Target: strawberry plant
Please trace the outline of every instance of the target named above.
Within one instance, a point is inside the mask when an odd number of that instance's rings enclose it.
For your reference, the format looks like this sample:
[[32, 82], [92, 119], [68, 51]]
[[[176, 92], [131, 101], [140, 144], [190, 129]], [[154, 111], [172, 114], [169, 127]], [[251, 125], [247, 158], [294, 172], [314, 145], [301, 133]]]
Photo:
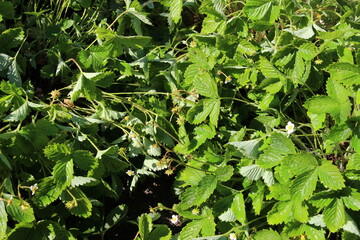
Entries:
[[360, 184], [359, 69], [360, 6], [358, 1], [232, 0], [164, 1], [118, 0], [114, 1], [62, 0], [32, 1], [0, 1], [0, 167], [1, 171], [0, 222], [0, 239], [104, 239], [119, 238], [144, 240], [189, 239], [359, 239]]

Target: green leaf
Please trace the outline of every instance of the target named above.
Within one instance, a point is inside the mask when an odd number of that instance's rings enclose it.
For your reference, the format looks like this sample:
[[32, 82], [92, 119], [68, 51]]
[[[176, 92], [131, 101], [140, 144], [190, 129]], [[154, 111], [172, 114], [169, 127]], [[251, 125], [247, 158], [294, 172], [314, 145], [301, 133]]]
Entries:
[[25, 119], [30, 112], [30, 108], [28, 103], [26, 100], [19, 108], [12, 112], [2, 120], [12, 122], [23, 121]]
[[90, 177], [74, 176], [71, 182], [71, 187], [86, 186], [93, 186], [98, 184], [100, 182], [97, 179]]
[[326, 225], [331, 232], [335, 232], [345, 225], [346, 219], [345, 214], [346, 214], [345, 210], [344, 205], [341, 199], [334, 199], [330, 205], [325, 209], [323, 213], [324, 215], [324, 221]]
[[106, 220], [104, 226], [105, 229], [109, 229], [116, 225], [119, 222], [126, 216], [128, 209], [126, 205], [124, 203], [113, 208], [106, 217]]
[[349, 170], [360, 170], [360, 153], [353, 153], [355, 154], [351, 155], [350, 159], [346, 166], [346, 169]]
[[84, 193], [78, 188], [67, 188], [66, 190], [62, 192], [61, 197], [61, 199], [70, 212], [76, 216], [86, 218], [91, 216], [92, 212], [92, 205], [90, 201]]
[[251, 180], [256, 180], [260, 179], [263, 175], [265, 172], [267, 170], [255, 164], [252, 165], [246, 166], [245, 167], [241, 167], [240, 172], [240, 174], [244, 176], [245, 177], [249, 178]]
[[328, 79], [326, 86], [327, 94], [332, 98], [336, 100], [340, 103], [342, 104], [348, 102], [350, 93], [349, 92], [343, 85], [339, 83], [334, 80], [330, 79], [329, 81]]
[[7, 205], [6, 209], [8, 213], [15, 221], [20, 222], [30, 222], [35, 221], [35, 218], [33, 209], [30, 205], [29, 203], [22, 199], [21, 201], [17, 199], [13, 198], [11, 204]]
[[271, 230], [267, 230], [266, 229], [258, 231], [254, 237], [254, 240], [262, 240], [266, 239], [277, 240], [283, 240], [283, 239], [278, 232], [275, 231], [270, 229]]
[[63, 160], [63, 161], [67, 161], [71, 159], [71, 150], [69, 146], [65, 144], [54, 143], [54, 144], [49, 145], [44, 148], [44, 153], [47, 158], [55, 162]]
[[260, 57], [259, 64], [259, 68], [263, 74], [265, 76], [269, 78], [276, 78], [283, 79], [283, 74], [277, 69], [276, 69], [270, 61], [263, 57]]
[[148, 239], [148, 237], [153, 227], [152, 220], [149, 214], [142, 214], [139, 219], [139, 232], [142, 239]]
[[181, 209], [185, 210], [193, 206], [198, 206], [202, 203], [204, 202], [208, 199], [215, 189], [217, 185], [217, 181], [215, 176], [213, 175], [205, 175], [201, 180], [197, 186], [193, 186], [186, 189], [180, 196], [181, 203], [179, 204]]
[[[0, 44], [2, 47], [2, 51], [9, 51], [9, 50], [17, 47], [21, 44], [24, 39], [25, 35], [24, 36], [24, 31], [22, 28], [18, 27], [19, 28], [11, 28], [7, 29], [0, 34]], [[12, 58], [12, 59], [14, 62], [16, 58]], [[1, 9], [1, 4], [0, 7]]]
[[305, 223], [307, 222], [309, 217], [308, 208], [306, 204], [302, 201], [300, 201], [296, 199], [297, 200], [292, 200], [293, 204], [293, 216], [296, 220], [300, 222]]
[[12, 167], [10, 162], [7, 156], [1, 152], [1, 149], [0, 152], [0, 159], [7, 168], [8, 166], [8, 169], [12, 170]]
[[[216, 99], [204, 99], [200, 101], [195, 105], [191, 108], [189, 110], [187, 113], [187, 119], [190, 123], [195, 124], [199, 124], [205, 121], [208, 116], [214, 111], [214, 103], [216, 106], [216, 101], [220, 101]], [[218, 110], [218, 111], [221, 109], [217, 108], [219, 109], [215, 109], [215, 111]], [[217, 118], [216, 120], [216, 125], [217, 123]]]
[[135, 17], [144, 23], [148, 25], [153, 25], [147, 17], [142, 13], [133, 8], [129, 8], [127, 11], [127, 13]]
[[334, 190], [338, 190], [346, 186], [345, 185], [344, 183], [345, 181], [343, 177], [338, 168], [329, 161], [325, 159], [322, 163], [322, 165], [318, 167], [316, 171], [321, 182], [325, 187]]
[[267, 216], [267, 220], [270, 225], [272, 225], [279, 224], [285, 222], [285, 223], [290, 222], [293, 209], [293, 202], [291, 201], [287, 201], [283, 202], [276, 202], [272, 209], [268, 212]]
[[239, 222], [244, 224], [246, 221], [246, 211], [244, 198], [242, 193], [240, 192], [236, 194], [231, 205], [231, 209], [233, 212], [236, 218]]
[[360, 70], [357, 65], [349, 63], [341, 62], [337, 62], [332, 64], [328, 67], [328, 70], [330, 74], [332, 79], [336, 80], [336, 81], [345, 85], [346, 86], [356, 85], [360, 84]]
[[22, 222], [24, 223], [17, 224], [15, 228], [10, 232], [8, 236], [8, 240], [16, 240], [23, 239], [32, 240], [36, 240], [41, 239], [40, 233], [38, 231], [34, 231], [33, 226], [34, 226], [33, 223], [28, 223]]
[[0, 16], [1, 14], [4, 18], [9, 19], [13, 19], [15, 15], [15, 12], [14, 7], [12, 3], [8, 1], [4, 1], [6, 2], [0, 2]]
[[284, 160], [284, 164], [283, 162], [284, 167], [287, 167], [289, 171], [291, 171], [294, 175], [298, 175], [302, 174], [306, 172], [315, 170], [318, 166], [318, 164], [317, 160], [312, 154], [304, 153], [300, 153], [298, 154], [294, 154], [288, 155]]
[[360, 236], [360, 231], [358, 227], [356, 222], [349, 214], [345, 213], [345, 223], [342, 228], [343, 230], [354, 234], [358, 236]]
[[56, 200], [57, 200], [60, 195], [61, 195], [62, 191], [54, 182], [53, 178], [51, 177], [47, 177], [49, 178], [44, 178], [38, 185], [38, 189], [35, 194], [33, 200], [36, 205], [42, 208], [47, 206]]
[[355, 190], [356, 189], [351, 189], [350, 194], [346, 196], [341, 197], [346, 207], [354, 211], [359, 211], [360, 209], [360, 193]]
[[265, 186], [261, 181], [257, 181], [255, 186], [251, 189], [251, 193], [249, 195], [252, 200], [252, 204], [254, 211], [256, 215], [259, 215], [263, 207], [264, 198], [265, 190]]
[[76, 101], [81, 95], [82, 94], [86, 99], [90, 101], [99, 99], [99, 91], [96, 87], [95, 82], [91, 80], [89, 80], [99, 74], [95, 73], [80, 73], [75, 85], [74, 86], [72, 90], [69, 94], [70, 97], [72, 102]]
[[270, 138], [271, 143], [268, 145], [263, 154], [261, 154], [256, 162], [259, 166], [265, 168], [265, 169], [274, 167], [275, 166], [282, 162], [283, 157], [289, 154], [295, 153], [295, 147], [291, 140], [284, 135], [280, 133], [273, 133]]
[[196, 238], [199, 234], [203, 226], [203, 221], [201, 220], [194, 220], [190, 222], [181, 230], [179, 237], [179, 239], [184, 240], [192, 240]]
[[175, 24], [179, 22], [181, 18], [181, 16], [183, 5], [183, 0], [171, 0], [169, 1], [170, 9], [170, 17], [171, 17]]
[[0, 239], [5, 239], [6, 235], [7, 225], [8, 220], [6, 210], [4, 201], [0, 201]]
[[304, 60], [309, 61], [313, 59], [314, 59], [317, 54], [317, 49], [314, 43], [308, 42], [307, 42], [303, 44], [299, 47], [298, 53]]
[[322, 191], [315, 194], [309, 199], [309, 203], [314, 206], [320, 209], [322, 209], [330, 205], [334, 198], [336, 198], [337, 194], [335, 191], [331, 191], [327, 190], [328, 191]]
[[92, 153], [86, 150], [76, 150], [76, 151], [71, 154], [73, 155], [71, 155], [73, 159], [75, 164], [81, 169], [85, 171], [89, 171], [95, 169], [98, 165], [98, 161], [94, 156], [93, 158]]
[[73, 160], [65, 161], [63, 160], [61, 161], [62, 160], [58, 161], [54, 167], [53, 171], [54, 181], [60, 189], [64, 190], [67, 187], [71, 185], [71, 182], [73, 178], [74, 171], [73, 164]]
[[183, 185], [180, 186], [188, 186], [186, 185], [194, 186], [198, 185], [198, 184], [206, 175], [204, 171], [199, 170], [192, 168], [185, 168], [185, 169], [181, 171], [178, 178], [177, 177], [177, 181], [182, 182], [183, 182]]
[[256, 159], [260, 153], [259, 149], [261, 145], [261, 141], [255, 139], [253, 140], [243, 141], [235, 142], [231, 142], [227, 143], [229, 144], [236, 147], [238, 150], [244, 157], [252, 159]]
[[198, 93], [204, 96], [211, 98], [218, 97], [218, 90], [216, 82], [214, 78], [206, 71], [201, 71], [197, 76], [197, 78], [193, 79], [194, 83], [193, 83], [195, 88]]
[[[11, 57], [5, 54], [1, 53], [0, 54], [0, 71], [2, 71], [8, 68], [9, 65], [11, 61]], [[2, 3], [1, 1], [0, 4]]]
[[22, 85], [22, 80], [20, 74], [22, 72], [18, 64], [17, 63], [16, 58], [13, 58], [9, 65], [8, 69], [7, 76], [10, 82], [11, 83], [19, 87], [23, 86]]
[[316, 187], [317, 179], [317, 172], [312, 170], [311, 170], [298, 175], [292, 183], [291, 190], [291, 194], [293, 198], [298, 198], [302, 200], [305, 199], [309, 198], [313, 193]]
[[157, 225], [151, 232], [149, 238], [151, 240], [170, 240], [172, 236], [172, 233], [170, 229], [165, 225]]
[[311, 38], [315, 33], [313, 29], [313, 25], [312, 24], [308, 26], [297, 30], [289, 29], [285, 29], [285, 31], [287, 31], [294, 35], [295, 36], [300, 38], [307, 39]]
[[256, 54], [257, 48], [250, 42], [244, 39], [240, 39], [239, 44], [237, 47], [236, 51], [241, 53], [242, 54], [250, 55], [251, 56]]
[[262, 21], [266, 21], [270, 23], [274, 23], [274, 22], [278, 17], [280, 13], [280, 7], [275, 5], [275, 2], [270, 0], [250, 0], [248, 1], [247, 1], [244, 7], [244, 11], [249, 18], [250, 19], [254, 21], [260, 20]]
[[107, 58], [109, 54], [108, 52], [109, 50], [102, 46], [93, 46], [88, 50], [84, 50], [80, 51], [78, 55], [79, 63], [81, 63], [85, 68], [89, 68], [92, 66], [95, 71], [99, 71], [104, 64], [103, 61]]
[[225, 166], [220, 167], [216, 169], [215, 174], [216, 177], [218, 181], [228, 181], [231, 177], [233, 175], [234, 169], [233, 167], [229, 165], [225, 165]]

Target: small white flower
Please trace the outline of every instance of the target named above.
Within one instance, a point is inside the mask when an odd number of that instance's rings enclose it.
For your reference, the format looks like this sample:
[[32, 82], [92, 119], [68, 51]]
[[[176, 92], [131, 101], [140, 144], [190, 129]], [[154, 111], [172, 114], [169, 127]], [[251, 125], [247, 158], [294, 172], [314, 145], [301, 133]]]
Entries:
[[291, 122], [289, 121], [286, 126], [285, 128], [288, 134], [288, 135], [294, 132], [295, 130], [295, 125]]
[[31, 193], [33, 196], [38, 189], [37, 183], [33, 184], [35, 185], [30, 186]]
[[171, 223], [175, 225], [177, 225], [179, 222], [179, 216], [177, 215], [172, 215], [172, 218], [170, 220]]
[[127, 170], [126, 173], [128, 176], [134, 176], [135, 172], [132, 170]]
[[229, 236], [230, 240], [237, 240], [236, 234], [234, 233], [230, 233]]

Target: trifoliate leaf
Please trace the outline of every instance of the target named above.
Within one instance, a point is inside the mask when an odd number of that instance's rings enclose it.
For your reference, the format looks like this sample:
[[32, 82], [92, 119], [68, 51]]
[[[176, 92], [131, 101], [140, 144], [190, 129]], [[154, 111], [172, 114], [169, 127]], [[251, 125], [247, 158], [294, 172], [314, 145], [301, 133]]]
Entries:
[[165, 225], [157, 225], [151, 232], [149, 236], [149, 239], [169, 240], [171, 239], [172, 235], [172, 233], [170, 229]]

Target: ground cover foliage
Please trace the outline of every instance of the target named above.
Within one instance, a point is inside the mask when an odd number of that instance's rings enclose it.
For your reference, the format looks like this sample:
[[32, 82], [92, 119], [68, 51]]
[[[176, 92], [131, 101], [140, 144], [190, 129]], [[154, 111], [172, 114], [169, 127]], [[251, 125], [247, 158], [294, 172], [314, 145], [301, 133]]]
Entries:
[[360, 205], [360, 108], [360, 49], [360, 1], [303, 0], [253, 0], [241, 1], [219, 0], [164, 0], [152, 1], [130, 0], [13, 0], [0, 2], [0, 168], [1, 172], [0, 239], [140, 239], [144, 240], [189, 239], [359, 239]]

